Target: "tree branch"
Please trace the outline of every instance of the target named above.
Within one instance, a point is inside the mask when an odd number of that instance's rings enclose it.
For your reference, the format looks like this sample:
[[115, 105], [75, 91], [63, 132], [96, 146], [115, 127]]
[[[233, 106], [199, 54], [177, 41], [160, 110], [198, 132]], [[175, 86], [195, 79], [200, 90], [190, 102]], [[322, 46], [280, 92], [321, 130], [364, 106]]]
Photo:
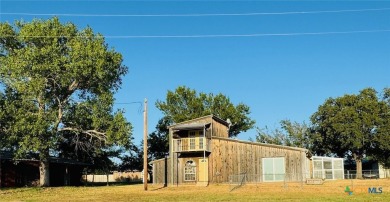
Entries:
[[73, 91], [77, 88], [79, 83], [75, 80], [76, 81], [73, 81], [71, 85], [68, 87], [68, 91]]
[[107, 137], [106, 133], [101, 132], [94, 130], [85, 130], [74, 128], [68, 127], [64, 127], [66, 128], [62, 128], [58, 129], [58, 132], [63, 131], [72, 131], [77, 132], [88, 135], [92, 138], [97, 138], [99, 141], [106, 142], [107, 138]]

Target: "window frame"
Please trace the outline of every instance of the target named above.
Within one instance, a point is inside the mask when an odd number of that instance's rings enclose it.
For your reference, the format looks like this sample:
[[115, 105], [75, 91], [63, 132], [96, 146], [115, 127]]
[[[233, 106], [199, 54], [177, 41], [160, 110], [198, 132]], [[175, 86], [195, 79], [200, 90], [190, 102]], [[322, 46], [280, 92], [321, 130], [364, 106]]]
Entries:
[[[344, 162], [343, 158], [327, 157], [322, 157], [316, 156], [312, 158], [313, 172], [313, 178], [318, 178], [331, 180], [344, 179]], [[331, 163], [331, 166], [329, 166], [329, 163]]]
[[[262, 158], [262, 169], [263, 181], [266, 182], [275, 182], [284, 181], [284, 179], [286, 172], [285, 157], [266, 157]], [[283, 169], [283, 173], [275, 173], [275, 160], [282, 160]], [[268, 160], [272, 160], [272, 173], [266, 173], [266, 172], [265, 165], [266, 167], [265, 161], [267, 161]], [[278, 175], [283, 175], [283, 179], [277, 179], [278, 177]], [[272, 176], [272, 180], [266, 179], [270, 177], [268, 176]]]
[[[197, 167], [195, 161], [191, 160], [187, 160], [185, 163], [184, 168], [184, 173], [183, 171], [184, 177], [184, 181], [188, 182], [192, 182], [196, 181], [196, 173]], [[193, 163], [190, 163], [191, 162]], [[189, 176], [191, 177], [188, 177]]]

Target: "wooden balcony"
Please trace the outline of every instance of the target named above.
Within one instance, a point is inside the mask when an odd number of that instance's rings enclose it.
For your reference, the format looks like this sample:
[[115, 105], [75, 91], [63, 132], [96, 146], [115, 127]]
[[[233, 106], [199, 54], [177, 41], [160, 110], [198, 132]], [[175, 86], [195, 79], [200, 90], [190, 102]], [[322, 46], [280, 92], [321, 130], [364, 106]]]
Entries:
[[187, 138], [173, 139], [173, 152], [188, 152], [205, 151], [210, 152], [210, 139], [208, 139], [204, 137], [197, 137], [193, 138]]

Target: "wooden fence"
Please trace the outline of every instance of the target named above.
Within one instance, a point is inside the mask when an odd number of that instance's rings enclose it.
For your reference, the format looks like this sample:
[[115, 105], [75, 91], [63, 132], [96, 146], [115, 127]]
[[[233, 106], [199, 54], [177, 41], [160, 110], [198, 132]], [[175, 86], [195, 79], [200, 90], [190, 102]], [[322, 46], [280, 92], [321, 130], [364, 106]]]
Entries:
[[83, 180], [89, 182], [95, 183], [108, 182], [142, 182], [142, 172], [113, 172], [113, 174], [103, 175], [97, 175], [91, 174], [87, 175], [83, 175]]

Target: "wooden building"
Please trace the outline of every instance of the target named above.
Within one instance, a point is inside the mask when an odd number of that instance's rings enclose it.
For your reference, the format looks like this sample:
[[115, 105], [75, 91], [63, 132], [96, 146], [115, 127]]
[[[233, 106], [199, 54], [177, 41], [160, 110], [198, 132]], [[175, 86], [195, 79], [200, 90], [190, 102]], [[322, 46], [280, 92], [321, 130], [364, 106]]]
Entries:
[[[0, 151], [0, 187], [11, 187], [34, 186], [38, 186], [40, 177], [39, 170], [39, 160], [32, 158], [14, 160], [11, 152]], [[50, 165], [49, 169], [50, 181], [50, 186], [69, 186], [67, 185], [76, 186], [81, 185], [82, 173], [83, 169], [90, 164], [87, 164], [72, 160], [53, 157], [49, 158]]]
[[299, 181], [304, 180], [310, 176], [309, 167], [308, 150], [302, 148], [290, 147], [244, 141], [228, 138], [229, 123], [213, 115], [209, 115], [195, 119], [175, 124], [169, 127], [169, 157], [151, 162], [153, 169], [153, 183], [157, 184], [174, 185], [192, 184], [201, 185], [207, 185], [210, 183], [227, 183], [240, 181], [244, 177], [247, 182]]

